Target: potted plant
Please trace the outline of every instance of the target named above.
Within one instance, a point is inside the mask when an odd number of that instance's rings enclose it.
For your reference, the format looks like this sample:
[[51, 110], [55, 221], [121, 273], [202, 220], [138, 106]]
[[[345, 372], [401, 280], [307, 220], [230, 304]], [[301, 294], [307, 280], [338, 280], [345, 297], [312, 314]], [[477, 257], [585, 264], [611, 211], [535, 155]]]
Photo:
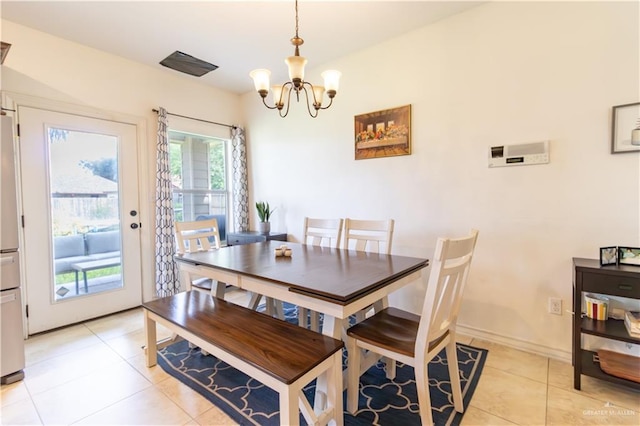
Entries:
[[272, 214], [275, 209], [271, 209], [268, 202], [256, 202], [256, 207], [260, 221], [258, 224], [258, 232], [266, 234], [270, 232], [270, 218]]

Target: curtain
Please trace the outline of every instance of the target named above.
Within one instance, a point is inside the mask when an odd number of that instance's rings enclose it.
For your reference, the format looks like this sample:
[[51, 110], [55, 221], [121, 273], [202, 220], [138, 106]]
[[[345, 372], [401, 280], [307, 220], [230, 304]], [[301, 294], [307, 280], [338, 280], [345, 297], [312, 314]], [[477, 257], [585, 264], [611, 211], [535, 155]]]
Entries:
[[175, 253], [173, 199], [169, 158], [169, 146], [167, 130], [167, 111], [163, 108], [159, 108], [158, 117], [157, 144], [156, 206], [156, 222], [155, 243], [156, 265], [156, 292], [159, 297], [164, 297], [172, 295], [180, 291], [180, 285], [178, 268], [173, 257]]
[[242, 128], [234, 126], [231, 130], [232, 156], [233, 204], [234, 202], [234, 216], [236, 229], [241, 232], [249, 231], [249, 200], [247, 170], [247, 162], [245, 136], [245, 132]]

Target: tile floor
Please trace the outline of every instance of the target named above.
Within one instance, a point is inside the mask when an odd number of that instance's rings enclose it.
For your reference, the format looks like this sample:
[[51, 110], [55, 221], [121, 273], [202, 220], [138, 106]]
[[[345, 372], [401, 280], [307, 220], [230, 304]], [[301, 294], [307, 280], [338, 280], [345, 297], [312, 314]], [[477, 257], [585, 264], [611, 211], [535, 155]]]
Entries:
[[[71, 424], [94, 425], [226, 425], [235, 423], [204, 398], [164, 372], [160, 367], [147, 368], [141, 348], [144, 342], [142, 309], [135, 309], [33, 337], [26, 342], [27, 363], [24, 381], [1, 387], [0, 423], [4, 425], [54, 425]], [[640, 393], [583, 376], [582, 392], [572, 388], [572, 368], [570, 364], [464, 336], [459, 339], [464, 343], [489, 349], [489, 355], [477, 389], [462, 421], [462, 425], [640, 425]], [[159, 338], [170, 336], [166, 330], [159, 330]], [[237, 292], [234, 297], [241, 301], [247, 296]]]

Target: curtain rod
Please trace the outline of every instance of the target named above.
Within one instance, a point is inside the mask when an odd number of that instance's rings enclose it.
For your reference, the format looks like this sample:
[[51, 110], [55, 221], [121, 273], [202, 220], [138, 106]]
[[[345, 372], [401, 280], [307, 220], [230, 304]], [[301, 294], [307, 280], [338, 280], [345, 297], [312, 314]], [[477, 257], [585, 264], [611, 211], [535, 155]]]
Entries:
[[[169, 115], [193, 120], [222, 126], [234, 129], [238, 127], [234, 125], [230, 125], [222, 123], [215, 122], [197, 118], [181, 115], [168, 112], [166, 113]], [[158, 113], [159, 113], [159, 109], [152, 109], [153, 112]]]

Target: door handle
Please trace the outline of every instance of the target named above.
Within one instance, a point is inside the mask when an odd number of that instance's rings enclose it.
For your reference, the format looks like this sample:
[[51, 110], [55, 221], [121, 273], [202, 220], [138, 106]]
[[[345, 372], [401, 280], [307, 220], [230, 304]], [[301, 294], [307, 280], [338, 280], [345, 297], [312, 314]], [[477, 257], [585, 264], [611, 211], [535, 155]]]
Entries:
[[130, 225], [131, 229], [136, 229], [140, 226], [137, 223], [133, 223]]

